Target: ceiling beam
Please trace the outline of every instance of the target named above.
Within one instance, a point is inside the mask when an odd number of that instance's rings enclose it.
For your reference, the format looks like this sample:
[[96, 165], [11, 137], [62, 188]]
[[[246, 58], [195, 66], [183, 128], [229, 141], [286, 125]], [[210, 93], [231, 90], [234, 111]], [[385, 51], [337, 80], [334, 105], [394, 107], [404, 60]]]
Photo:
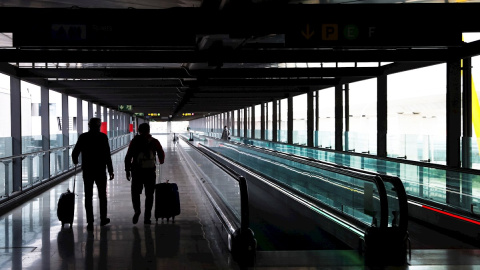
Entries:
[[459, 57], [461, 50], [457, 49], [435, 48], [437, 49], [375, 49], [340, 50], [328, 49], [317, 49], [289, 50], [283, 49], [219, 51], [214, 54], [203, 51], [187, 50], [140, 51], [118, 50], [109, 50], [105, 51], [97, 50], [88, 51], [72, 50], [66, 51], [54, 50], [0, 50], [0, 58], [2, 62], [23, 63], [180, 63], [209, 63], [214, 56], [216, 62], [225, 63], [293, 63], [297, 62], [308, 63], [331, 62], [393, 62], [397, 61], [412, 62], [444, 62], [453, 57]]

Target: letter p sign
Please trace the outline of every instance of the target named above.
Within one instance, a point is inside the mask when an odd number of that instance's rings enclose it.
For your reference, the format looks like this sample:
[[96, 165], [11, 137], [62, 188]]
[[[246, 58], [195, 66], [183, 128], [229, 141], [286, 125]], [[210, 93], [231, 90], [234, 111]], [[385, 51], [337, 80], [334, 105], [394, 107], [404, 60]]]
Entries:
[[338, 25], [336, 24], [323, 24], [322, 27], [322, 40], [338, 40]]

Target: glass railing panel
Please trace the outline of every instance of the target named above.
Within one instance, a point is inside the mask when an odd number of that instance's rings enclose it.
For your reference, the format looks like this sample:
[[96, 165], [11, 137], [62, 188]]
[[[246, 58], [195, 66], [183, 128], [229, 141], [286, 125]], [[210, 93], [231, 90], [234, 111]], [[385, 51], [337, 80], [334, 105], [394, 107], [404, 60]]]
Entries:
[[22, 136], [22, 153], [30, 153], [40, 151], [42, 150], [42, 136], [40, 135], [37, 135], [33, 136]]
[[316, 147], [327, 148], [334, 148], [335, 146], [335, 132], [329, 131], [315, 131], [315, 136], [314, 136], [317, 142]]
[[29, 188], [41, 182], [43, 178], [43, 154], [32, 154], [24, 157], [22, 161], [22, 189]]
[[50, 134], [50, 149], [61, 147], [63, 146], [63, 135], [61, 134]]
[[360, 153], [376, 153], [376, 134], [361, 133], [355, 132], [345, 132], [344, 135], [345, 143], [346, 147], [348, 143], [348, 150], [347, 148], [344, 150]]
[[332, 207], [361, 221], [366, 224], [370, 225], [380, 219], [380, 203], [377, 189], [373, 182], [341, 174], [337, 172], [330, 171], [308, 165], [268, 154], [247, 149], [228, 144], [219, 144], [214, 150], [234, 160], [239, 163], [256, 171], [305, 195]]
[[307, 148], [296, 145], [289, 145], [271, 142], [266, 143], [261, 141], [254, 140], [250, 140], [249, 144], [274, 150], [317, 159], [323, 161], [330, 162], [350, 167], [388, 175], [398, 177], [401, 179], [408, 195], [418, 197], [430, 201], [451, 206], [466, 211], [480, 214], [480, 176], [476, 174], [462, 173], [458, 172], [456, 176], [452, 171], [448, 175], [446, 169], [422, 166], [414, 164], [402, 163], [400, 158], [399, 162], [393, 161], [353, 155], [310, 148], [307, 150], [299, 150]]
[[55, 151], [50, 152], [50, 176], [54, 176], [58, 174], [63, 171], [63, 162], [64, 164], [63, 155], [64, 151], [62, 150], [53, 150]]
[[480, 137], [478, 138], [469, 138], [471, 141], [470, 146], [471, 144], [471, 158], [472, 168], [480, 170]]
[[1, 138], [0, 139], [0, 158], [12, 156], [12, 137], [3, 137]]
[[6, 159], [5, 159], [0, 162], [0, 196], [1, 198], [5, 197], [9, 195], [13, 189], [12, 188], [12, 182], [13, 184], [12, 177], [12, 160]]
[[221, 199], [225, 206], [236, 216], [240, 222], [241, 218], [241, 205], [239, 188], [240, 189], [238, 181], [217, 166], [199, 152], [189, 147], [183, 140], [179, 140], [179, 143], [186, 152], [189, 155], [199, 168], [201, 168], [207, 178], [203, 179], [213, 188]]

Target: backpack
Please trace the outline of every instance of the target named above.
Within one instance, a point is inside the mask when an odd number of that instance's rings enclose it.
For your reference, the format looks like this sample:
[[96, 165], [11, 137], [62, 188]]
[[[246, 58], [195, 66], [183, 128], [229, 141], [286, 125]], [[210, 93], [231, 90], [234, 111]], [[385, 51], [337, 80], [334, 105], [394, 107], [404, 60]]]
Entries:
[[155, 158], [155, 153], [151, 147], [149, 147], [152, 140], [152, 138], [149, 138], [147, 142], [142, 148], [139, 152], [136, 158], [137, 169], [138, 168], [142, 169], [151, 168], [155, 168], [156, 161]]

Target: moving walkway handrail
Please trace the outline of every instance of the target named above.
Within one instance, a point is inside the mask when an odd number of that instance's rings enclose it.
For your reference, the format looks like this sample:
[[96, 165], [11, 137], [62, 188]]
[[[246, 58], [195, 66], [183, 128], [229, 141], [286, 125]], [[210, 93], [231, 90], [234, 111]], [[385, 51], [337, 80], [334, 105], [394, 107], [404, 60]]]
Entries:
[[240, 230], [244, 230], [249, 227], [249, 213], [248, 192], [247, 183], [245, 178], [215, 159], [213, 156], [215, 153], [203, 145], [199, 144], [197, 149], [204, 154], [204, 156], [215, 164], [221, 169], [238, 181], [240, 190], [240, 197], [241, 212], [240, 214], [241, 218], [240, 222], [241, 222]]
[[[400, 212], [399, 227], [403, 229], [407, 230], [408, 224], [408, 219], [405, 217], [408, 217], [408, 201], [406, 191], [402, 182], [400, 178], [393, 176], [383, 174], [375, 173], [375, 172], [348, 167], [329, 162], [323, 161], [308, 157], [300, 156], [294, 154], [276, 151], [276, 150], [262, 148], [255, 146], [247, 145], [244, 147], [255, 149], [259, 151], [263, 151], [289, 157], [290, 160], [296, 160], [300, 159], [310, 163], [323, 164], [350, 171], [368, 175], [377, 176], [383, 181], [391, 183], [394, 187], [398, 197]], [[244, 146], [243, 144], [237, 143], [233, 144]], [[387, 213], [385, 217], [388, 217], [388, 212]]]
[[[313, 167], [328, 171], [352, 177], [373, 183], [377, 187], [378, 193], [380, 200], [380, 223], [379, 227], [384, 228], [388, 227], [388, 205], [387, 194], [385, 186], [380, 176], [356, 171], [348, 170], [344, 168], [338, 168], [329, 164], [323, 163], [325, 164], [309, 161], [311, 160], [300, 159], [296, 156], [290, 154], [282, 153], [275, 151], [256, 148], [252, 149], [252, 150], [265, 153], [270, 155], [279, 157], [307, 165]], [[240, 147], [246, 147], [241, 144], [236, 144]], [[230, 143], [228, 142], [222, 141], [222, 143]]]
[[[217, 154], [206, 147], [199, 145], [197, 147], [193, 146], [191, 147], [194, 149], [219, 168], [229, 175], [239, 183], [240, 195], [240, 223], [239, 228], [233, 228], [232, 223], [228, 220], [222, 220], [223, 219], [228, 219], [224, 214], [220, 207], [213, 201], [214, 208], [217, 213], [221, 213], [221, 220], [227, 228], [230, 231], [228, 240], [229, 242], [229, 248], [235, 260], [237, 260], [242, 264], [251, 264], [256, 252], [257, 242], [252, 231], [249, 226], [250, 221], [249, 218], [249, 212], [248, 191], [246, 179], [224, 164], [215, 158], [219, 154]], [[188, 144], [193, 145], [182, 136], [181, 138]], [[209, 195], [210, 200], [215, 200]], [[232, 222], [235, 224], [238, 226], [238, 222]]]

